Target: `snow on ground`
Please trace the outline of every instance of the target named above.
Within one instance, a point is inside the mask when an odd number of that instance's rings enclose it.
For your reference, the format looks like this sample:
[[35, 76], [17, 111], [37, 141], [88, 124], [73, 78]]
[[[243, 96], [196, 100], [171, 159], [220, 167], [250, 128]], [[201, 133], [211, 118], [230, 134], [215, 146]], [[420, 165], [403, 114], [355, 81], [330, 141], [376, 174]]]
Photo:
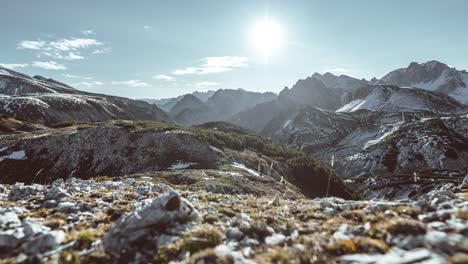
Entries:
[[184, 169], [196, 164], [197, 163], [184, 162], [178, 161], [177, 163], [173, 164], [169, 167], [167, 168], [170, 170], [175, 170]]
[[214, 147], [215, 146], [210, 145], [210, 147], [212, 150], [221, 154], [224, 155], [224, 152], [218, 148]]
[[259, 178], [260, 174], [258, 172], [252, 169], [246, 167], [245, 165], [234, 162], [231, 166], [237, 168], [244, 170], [255, 176], [258, 176]]
[[445, 69], [438, 78], [430, 82], [422, 82], [413, 84], [412, 86], [415, 87], [423, 89], [432, 91], [436, 91], [440, 86], [444, 85], [447, 81], [447, 75], [451, 69]]
[[360, 106], [365, 103], [365, 101], [361, 99], [357, 99], [347, 104], [340, 108], [341, 109], [336, 110], [336, 112], [353, 112], [359, 109]]
[[284, 129], [290, 124], [292, 120], [288, 120], [284, 123], [283, 128]]
[[22, 160], [23, 160], [27, 159], [26, 154], [24, 150], [19, 150], [21, 151], [15, 151], [10, 154], [5, 156], [1, 156], [0, 158], [0, 162], [7, 159]]
[[463, 82], [465, 83], [466, 87], [459, 87], [454, 91], [451, 94], [450, 92], [450, 96], [451, 96], [458, 101], [465, 104], [468, 104], [468, 74], [463, 74]]
[[0, 69], [0, 75], [12, 76], [14, 75], [11, 75], [8, 71], [4, 69]]
[[396, 125], [389, 130], [388, 131], [388, 127], [384, 127], [383, 132], [382, 130], [383, 135], [376, 139], [372, 140], [370, 140], [365, 144], [364, 149], [366, 149], [371, 146], [375, 145], [381, 142], [388, 137], [397, 131], [401, 127], [398, 125]]

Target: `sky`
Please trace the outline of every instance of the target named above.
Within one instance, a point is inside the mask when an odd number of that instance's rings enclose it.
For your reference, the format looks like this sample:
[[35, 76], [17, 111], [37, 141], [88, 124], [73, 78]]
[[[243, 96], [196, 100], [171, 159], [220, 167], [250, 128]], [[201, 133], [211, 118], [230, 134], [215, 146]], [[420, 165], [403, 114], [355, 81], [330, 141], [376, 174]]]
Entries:
[[[391, 70], [407, 66], [410, 62], [441, 61], [459, 69], [468, 69], [468, 35], [466, 29], [468, 22], [468, 0], [395, 0], [389, 1], [367, 0], [354, 1], [342, 0], [289, 0], [285, 1], [247, 0], [136, 0], [132, 1], [114, 0], [86, 0], [74, 1], [52, 0], [0, 0], [2, 12], [0, 19], [0, 64], [26, 74], [50, 77], [86, 91], [136, 98], [166, 98], [192, 92], [224, 88], [279, 92], [286, 86], [291, 87], [299, 79], [303, 79], [315, 72], [324, 73], [345, 74], [360, 78], [382, 77]], [[263, 29], [254, 31], [262, 20], [272, 22], [277, 37], [256, 44]]]

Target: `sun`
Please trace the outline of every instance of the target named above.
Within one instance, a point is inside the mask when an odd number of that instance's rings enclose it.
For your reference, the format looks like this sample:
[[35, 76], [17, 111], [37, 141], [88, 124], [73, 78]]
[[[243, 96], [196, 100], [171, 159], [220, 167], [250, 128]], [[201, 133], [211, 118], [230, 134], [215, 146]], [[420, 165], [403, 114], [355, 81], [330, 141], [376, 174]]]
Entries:
[[265, 17], [255, 22], [249, 32], [249, 40], [251, 45], [255, 52], [266, 59], [267, 59], [278, 52], [282, 45], [284, 36], [282, 27], [275, 21], [268, 17]]

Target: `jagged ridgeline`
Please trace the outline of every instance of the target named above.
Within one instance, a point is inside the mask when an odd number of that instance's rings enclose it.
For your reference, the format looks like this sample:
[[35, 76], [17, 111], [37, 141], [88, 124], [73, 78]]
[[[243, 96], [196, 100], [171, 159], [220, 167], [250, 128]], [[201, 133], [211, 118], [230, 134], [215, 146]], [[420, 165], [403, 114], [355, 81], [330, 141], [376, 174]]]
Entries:
[[[268, 140], [242, 128], [223, 122], [211, 122], [199, 126], [187, 127], [149, 121], [130, 121], [118, 120], [98, 123], [67, 122], [45, 131], [41, 130], [2, 137], [1, 144], [0, 182], [5, 183], [25, 182], [30, 183], [49, 183], [58, 178], [77, 177], [85, 179], [101, 175], [111, 177], [178, 169], [214, 169], [241, 177], [241, 174], [235, 174], [232, 169], [249, 172], [249, 176], [263, 182], [258, 184], [278, 183], [284, 180], [292, 183], [309, 197], [324, 196], [330, 179], [329, 195], [351, 198], [357, 198], [328, 167], [302, 153], [272, 143]], [[224, 186], [229, 193], [234, 189], [234, 193], [255, 192], [251, 190], [241, 188], [236, 183], [229, 187], [229, 183]]]

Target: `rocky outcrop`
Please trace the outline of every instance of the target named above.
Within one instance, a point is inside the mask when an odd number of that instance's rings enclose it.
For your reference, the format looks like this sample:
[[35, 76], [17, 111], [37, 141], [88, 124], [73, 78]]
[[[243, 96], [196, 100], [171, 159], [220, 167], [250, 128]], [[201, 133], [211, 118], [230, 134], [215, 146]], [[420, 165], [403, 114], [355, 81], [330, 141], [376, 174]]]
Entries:
[[189, 228], [187, 224], [194, 220], [198, 219], [200, 215], [190, 202], [183, 198], [174, 190], [154, 199], [147, 204], [141, 205], [130, 214], [121, 217], [109, 231], [104, 235], [103, 242], [104, 249], [111, 254], [118, 258], [130, 255], [135, 255], [136, 252], [146, 250], [157, 250], [158, 246], [162, 246], [160, 242], [162, 237], [180, 236], [183, 231]]
[[[468, 229], [466, 221], [467, 191], [462, 185], [443, 188], [413, 199], [389, 201], [380, 200], [362, 201], [346, 200], [334, 197], [307, 199], [288, 185], [273, 189], [264, 195], [212, 193], [188, 184], [170, 184], [162, 172], [157, 174], [136, 175], [111, 181], [101, 178], [90, 180], [71, 179], [55, 181], [41, 192], [25, 194], [24, 200], [10, 200], [6, 199], [16, 186], [0, 185], [5, 191], [0, 196], [0, 258], [6, 262], [39, 262], [53, 259], [61, 263], [72, 261], [86, 263], [168, 263], [173, 262], [196, 263], [270, 263], [279, 259], [286, 263], [302, 263], [309, 261], [355, 263], [378, 263], [382, 261], [396, 263], [418, 262], [445, 263], [451, 261], [462, 264], [466, 259], [466, 236]], [[44, 197], [51, 193], [65, 193], [69, 195], [63, 202], [53, 204]], [[205, 171], [206, 175], [199, 177], [188, 170], [180, 172], [186, 177], [195, 177], [206, 184], [214, 172]], [[62, 210], [64, 203], [68, 203], [73, 210]], [[286, 191], [293, 195], [284, 196]], [[142, 194], [141, 189], [149, 190]]]

